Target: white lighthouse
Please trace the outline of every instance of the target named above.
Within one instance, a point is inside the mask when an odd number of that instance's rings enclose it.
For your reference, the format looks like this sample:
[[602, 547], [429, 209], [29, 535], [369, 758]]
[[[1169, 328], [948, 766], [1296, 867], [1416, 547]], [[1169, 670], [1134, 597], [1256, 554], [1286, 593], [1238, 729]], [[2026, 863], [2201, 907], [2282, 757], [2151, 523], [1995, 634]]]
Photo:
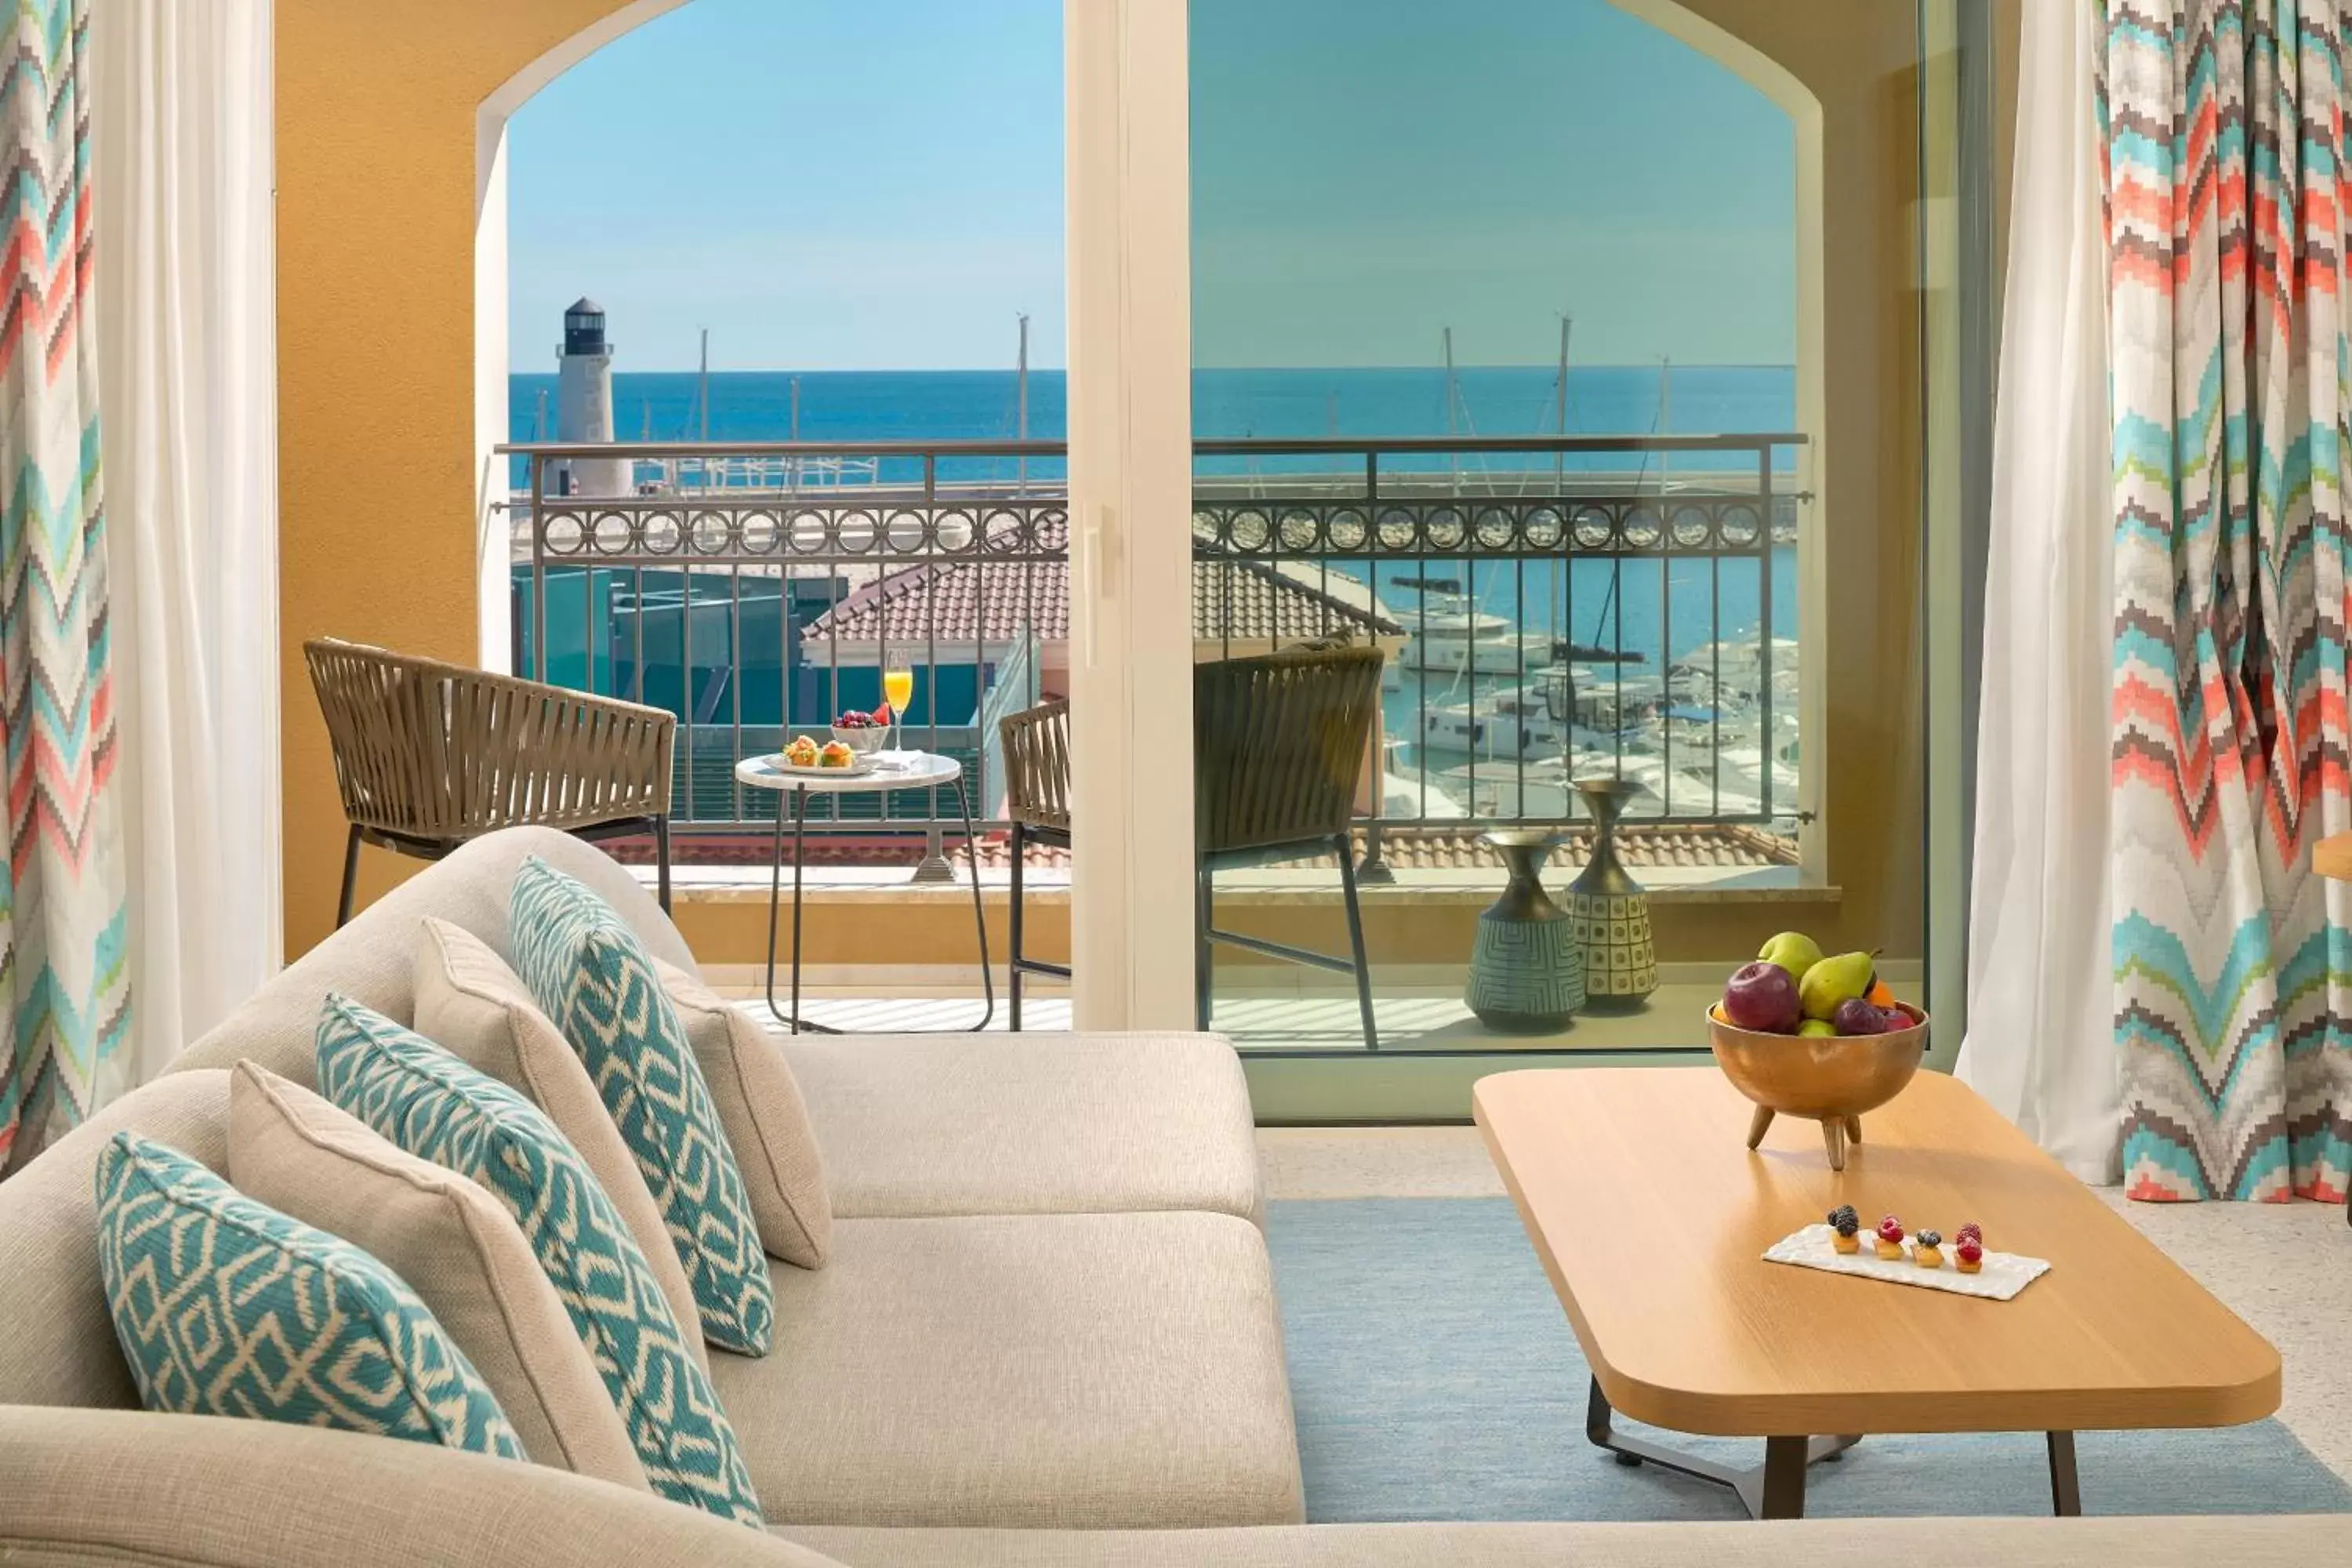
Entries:
[[[614, 437], [612, 388], [612, 349], [605, 337], [604, 313], [597, 303], [583, 296], [565, 311], [563, 342], [559, 351], [559, 373], [557, 440], [568, 443], [611, 443]], [[559, 493], [594, 496], [619, 496], [632, 489], [629, 460], [618, 457], [559, 460], [554, 466], [553, 481]]]

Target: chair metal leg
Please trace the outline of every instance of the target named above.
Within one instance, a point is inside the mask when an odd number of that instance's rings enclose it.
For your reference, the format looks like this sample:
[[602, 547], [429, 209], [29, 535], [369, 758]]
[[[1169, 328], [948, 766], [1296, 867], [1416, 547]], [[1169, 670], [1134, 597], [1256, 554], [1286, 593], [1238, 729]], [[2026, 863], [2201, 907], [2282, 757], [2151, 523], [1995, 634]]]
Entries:
[[1008, 978], [1009, 1028], [1015, 1033], [1022, 1031], [1024, 947], [1024, 885], [1026, 839], [1024, 824], [1013, 822], [1007, 839], [1011, 859], [1010, 877]]
[[657, 900], [660, 908], [667, 915], [672, 910], [671, 879], [671, 852], [668, 816], [662, 815], [655, 817], [654, 826], [657, 859]]
[[1213, 983], [1213, 945], [1209, 934], [1213, 926], [1213, 872], [1203, 864], [1196, 873], [1195, 974], [1196, 1027], [1204, 1032], [1210, 1028]]
[[336, 924], [338, 929], [347, 923], [351, 916], [355, 892], [356, 876], [361, 841], [359, 826], [352, 825], [349, 831], [341, 880]]
[[1337, 837], [1337, 847], [1363, 1031], [1367, 1050], [1378, 1051], [1379, 1044], [1371, 991], [1370, 972], [1349, 835], [1343, 833]]

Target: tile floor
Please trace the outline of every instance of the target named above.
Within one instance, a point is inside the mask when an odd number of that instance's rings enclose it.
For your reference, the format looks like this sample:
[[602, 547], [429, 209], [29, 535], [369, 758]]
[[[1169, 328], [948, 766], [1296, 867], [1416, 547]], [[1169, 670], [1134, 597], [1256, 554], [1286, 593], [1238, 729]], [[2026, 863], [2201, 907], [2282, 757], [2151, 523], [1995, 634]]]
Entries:
[[[2343, 1208], [2330, 1205], [2153, 1205], [2126, 1202], [2116, 1188], [2101, 1193], [2126, 1218], [2279, 1349], [2285, 1373], [2281, 1419], [2325, 1465], [2352, 1481], [2352, 1234]], [[1279, 1199], [1381, 1196], [1501, 1196], [1503, 1188], [1475, 1128], [1265, 1129], [1258, 1137], [1269, 1197]]]

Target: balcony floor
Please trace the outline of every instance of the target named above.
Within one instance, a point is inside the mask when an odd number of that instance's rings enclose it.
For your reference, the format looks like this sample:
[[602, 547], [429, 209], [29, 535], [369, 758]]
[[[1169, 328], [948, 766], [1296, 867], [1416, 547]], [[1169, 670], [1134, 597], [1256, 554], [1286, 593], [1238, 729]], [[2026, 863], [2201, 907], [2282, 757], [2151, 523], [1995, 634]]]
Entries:
[[[1412, 992], [1376, 986], [1375, 1009], [1383, 1051], [1436, 1051], [1478, 1053], [1644, 1050], [1704, 1047], [1696, 1022], [1719, 988], [1711, 983], [1669, 980], [1636, 1014], [1586, 1014], [1559, 1034], [1529, 1036], [1502, 1035], [1485, 1028], [1463, 1004], [1458, 988]], [[1219, 996], [1211, 1025], [1245, 1052], [1355, 1051], [1362, 1048], [1357, 1005], [1352, 994], [1277, 992]], [[982, 1005], [977, 990], [946, 986], [901, 986], [887, 996], [859, 986], [821, 986], [803, 989], [803, 1016], [845, 1032], [871, 1033], [970, 1028]], [[1066, 990], [1034, 987], [1024, 996], [1025, 1029], [1066, 1030], [1071, 1016]], [[755, 984], [721, 984], [722, 994], [745, 1002], [752, 1016], [773, 1026]], [[1007, 1029], [1006, 1010], [1001, 992], [991, 1031]]]

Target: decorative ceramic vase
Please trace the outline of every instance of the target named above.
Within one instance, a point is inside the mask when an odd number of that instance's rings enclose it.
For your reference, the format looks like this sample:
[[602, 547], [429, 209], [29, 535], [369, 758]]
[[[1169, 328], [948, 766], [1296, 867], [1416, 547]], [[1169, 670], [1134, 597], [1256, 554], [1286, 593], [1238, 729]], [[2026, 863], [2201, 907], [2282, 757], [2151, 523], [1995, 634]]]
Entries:
[[1583, 961], [1572, 920], [1545, 894], [1538, 880], [1543, 859], [1559, 839], [1547, 830], [1526, 829], [1489, 832], [1483, 837], [1503, 858], [1510, 878], [1501, 896], [1479, 917], [1464, 999], [1487, 1027], [1506, 1033], [1553, 1033], [1566, 1026], [1585, 999]]
[[1626, 871], [1618, 858], [1615, 836], [1619, 816], [1638, 786], [1617, 777], [1599, 777], [1575, 781], [1597, 827], [1591, 860], [1568, 890], [1568, 912], [1581, 950], [1586, 1007], [1592, 1010], [1626, 1010], [1641, 1006], [1657, 986], [1656, 962], [1646, 892]]

